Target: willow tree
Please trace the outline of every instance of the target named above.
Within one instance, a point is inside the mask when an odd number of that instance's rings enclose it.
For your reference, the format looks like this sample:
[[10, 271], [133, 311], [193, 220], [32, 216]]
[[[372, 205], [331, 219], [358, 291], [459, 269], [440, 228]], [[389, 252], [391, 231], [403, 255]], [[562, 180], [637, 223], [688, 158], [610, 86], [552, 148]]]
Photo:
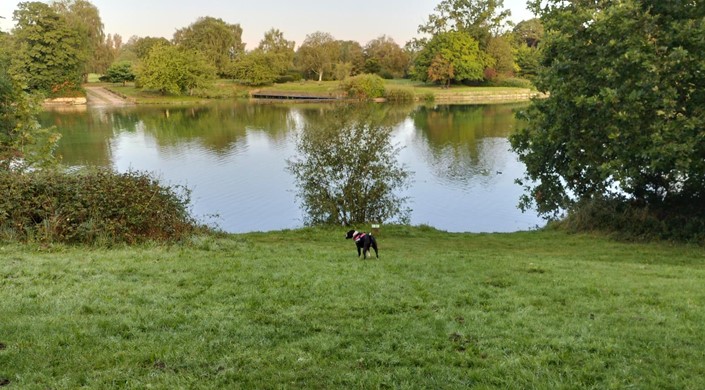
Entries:
[[511, 138], [513, 147], [527, 167], [525, 184], [527, 192], [522, 202], [523, 207], [535, 205], [541, 213], [554, 216], [561, 210], [576, 211], [581, 204], [598, 199], [611, 199], [648, 211], [662, 218], [671, 216], [675, 218], [705, 217], [705, 112], [703, 105], [705, 98], [705, 41], [705, 5], [701, 2], [667, 2], [651, 0], [593, 1], [549, 1], [534, 1], [546, 28], [541, 72], [535, 83], [549, 98], [535, 100], [526, 114], [527, 126]]
[[242, 27], [238, 24], [230, 24], [219, 18], [207, 17], [202, 17], [192, 24], [175, 32], [173, 39], [174, 44], [182, 47], [188, 50], [200, 52], [216, 69], [219, 74], [223, 74], [230, 61], [237, 56], [244, 53], [245, 45], [242, 41]]
[[306, 122], [298, 137], [297, 146], [299, 156], [289, 161], [289, 169], [294, 175], [299, 191], [298, 196], [306, 213], [306, 222], [310, 225], [326, 224], [345, 225], [391, 221], [408, 222], [410, 210], [406, 206], [407, 199], [399, 193], [408, 187], [409, 172], [396, 161], [399, 150], [391, 141], [392, 127], [384, 124], [384, 118], [375, 117], [375, 107], [347, 105], [338, 107]]

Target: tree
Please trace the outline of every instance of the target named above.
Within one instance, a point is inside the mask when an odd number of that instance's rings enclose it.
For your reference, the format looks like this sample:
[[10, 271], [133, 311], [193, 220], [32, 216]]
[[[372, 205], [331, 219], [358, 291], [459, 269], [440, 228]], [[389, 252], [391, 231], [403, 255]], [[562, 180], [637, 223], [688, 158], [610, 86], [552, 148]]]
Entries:
[[149, 54], [153, 47], [158, 46], [167, 46], [172, 44], [166, 38], [160, 37], [142, 37], [132, 36], [128, 41], [123, 50], [129, 50], [133, 52], [139, 60], [146, 58], [148, 54]]
[[447, 85], [450, 80], [446, 78], [452, 69], [452, 80], [459, 81], [466, 81], [481, 80], [483, 76], [483, 71], [488, 62], [486, 55], [480, 51], [477, 41], [465, 33], [452, 31], [438, 34], [432, 38], [418, 55], [415, 64], [415, 77], [423, 81], [429, 80], [429, 69], [433, 67], [432, 73], [439, 76], [434, 77], [436, 81], [445, 80]]
[[71, 27], [64, 17], [49, 6], [40, 2], [25, 2], [19, 4], [14, 16], [16, 26], [13, 32], [15, 46], [13, 51], [14, 55], [10, 72], [17, 80], [23, 89], [30, 91], [38, 91], [48, 94], [56, 94], [64, 90], [78, 89], [81, 83], [87, 55], [84, 45], [85, 40], [77, 29]]
[[409, 56], [392, 38], [384, 35], [368, 42], [364, 50], [364, 54], [367, 62], [373, 62], [378, 65], [379, 69], [369, 73], [376, 73], [381, 76], [387, 78], [400, 78], [404, 76], [409, 64]]
[[[270, 84], [274, 82], [282, 73], [282, 64], [278, 62], [278, 58], [276, 54], [268, 54], [258, 50], [238, 56], [228, 67], [225, 73], [230, 77], [243, 84], [256, 86]], [[287, 70], [283, 69], [284, 73]]]
[[113, 63], [107, 70], [105, 75], [100, 78], [101, 82], [102, 81], [114, 83], [121, 83], [124, 85], [129, 81], [134, 81], [136, 77], [133, 71], [132, 63], [128, 61]]
[[455, 77], [455, 73], [453, 64], [446, 58], [442, 54], [438, 54], [433, 59], [427, 71], [428, 80], [442, 85], [446, 88], [450, 87], [450, 83]]
[[[502, 75], [513, 75], [515, 68], [515, 63], [512, 45], [510, 39], [504, 35], [491, 37], [488, 41], [486, 52], [489, 58], [489, 66], [493, 72]], [[486, 77], [488, 72], [486, 69]]]
[[418, 31], [433, 36], [452, 31], [467, 33], [479, 43], [481, 48], [485, 48], [490, 37], [498, 35], [506, 24], [511, 12], [503, 9], [503, 0], [443, 0], [436, 6], [434, 14], [430, 15], [426, 23], [419, 26]]
[[307, 215], [306, 220], [308, 225], [330, 224], [351, 226], [364, 223], [394, 221], [407, 222], [410, 211], [405, 205], [407, 199], [399, 195], [399, 191], [408, 187], [409, 172], [396, 161], [400, 149], [391, 143], [392, 127], [381, 124], [373, 115], [374, 111], [358, 105], [346, 105], [335, 108], [333, 113], [308, 122], [296, 141], [300, 157], [288, 161], [288, 168], [294, 175], [299, 191], [298, 196]]
[[263, 40], [259, 44], [258, 48], [255, 50], [256, 54], [252, 59], [256, 59], [256, 63], [263, 64], [271, 69], [266, 73], [272, 73], [276, 75], [272, 82], [279, 76], [286, 74], [288, 70], [292, 67], [295, 54], [294, 47], [296, 42], [286, 40], [281, 32], [275, 29], [271, 29], [265, 33]]
[[225, 69], [230, 61], [238, 55], [244, 53], [245, 45], [242, 41], [242, 27], [238, 24], [229, 24], [219, 18], [207, 17], [202, 17], [188, 27], [177, 30], [174, 35], [173, 41], [175, 45], [181, 46], [188, 50], [195, 50], [201, 52], [206, 59], [215, 67], [218, 74], [223, 74]]
[[53, 151], [60, 137], [50, 129], [42, 128], [35, 118], [41, 109], [40, 101], [21, 89], [14, 83], [9, 73], [10, 59], [4, 56], [6, 43], [4, 38], [5, 34], [0, 32], [0, 62], [0, 170], [19, 170], [47, 166], [56, 162]]
[[207, 87], [216, 76], [214, 67], [208, 62], [200, 52], [187, 50], [179, 47], [163, 45], [153, 47], [138, 69], [137, 75], [139, 83], [143, 88], [157, 90], [163, 93], [186, 94], [192, 95], [195, 89]]
[[339, 51], [335, 68], [337, 76], [336, 79], [341, 80], [348, 76], [353, 76], [362, 73], [365, 63], [364, 52], [362, 47], [359, 42], [350, 40], [346, 41], [338, 40], [337, 44]]
[[549, 32], [544, 41], [542, 68], [536, 81], [539, 90], [548, 93], [548, 98], [534, 101], [526, 114], [527, 126], [511, 138], [512, 146], [526, 166], [527, 174], [524, 183], [527, 192], [520, 204], [525, 208], [534, 205], [543, 215], [554, 216], [566, 209], [569, 215], [591, 199], [611, 199], [655, 213], [659, 218], [674, 217], [686, 222], [691, 217], [705, 218], [705, 112], [702, 108], [705, 92], [700, 86], [705, 85], [705, 23], [705, 8], [699, 2], [665, 2], [650, 0], [601, 1], [565, 3], [554, 0], [545, 2], [541, 17]]
[[514, 35], [520, 43], [531, 48], [537, 48], [539, 44], [543, 39], [544, 35], [544, 28], [542, 22], [537, 18], [523, 21], [516, 25], [513, 30]]
[[304, 73], [310, 72], [318, 76], [318, 82], [323, 81], [324, 73], [332, 71], [333, 64], [336, 62], [339, 49], [336, 40], [328, 33], [320, 32], [316, 32], [306, 36], [305, 40], [297, 52], [296, 58], [298, 65]]
[[103, 30], [104, 26], [101, 19], [98, 9], [88, 1], [84, 0], [57, 0], [52, 3], [52, 7], [61, 15], [63, 16], [71, 28], [78, 31], [80, 36], [85, 40], [81, 44], [81, 50], [85, 51], [84, 55], [86, 60], [83, 71], [84, 79], [90, 72], [101, 73], [105, 70], [112, 60], [112, 58], [105, 59], [105, 35]]

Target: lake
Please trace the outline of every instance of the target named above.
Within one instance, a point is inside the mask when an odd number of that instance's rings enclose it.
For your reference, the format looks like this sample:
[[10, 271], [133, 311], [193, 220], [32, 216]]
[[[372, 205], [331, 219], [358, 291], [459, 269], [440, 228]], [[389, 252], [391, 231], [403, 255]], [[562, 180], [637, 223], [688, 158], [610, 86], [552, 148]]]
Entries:
[[[319, 120], [329, 111], [330, 103], [287, 104], [232, 101], [193, 106], [90, 107], [80, 111], [46, 111], [39, 117], [43, 125], [55, 125], [62, 136], [57, 152], [67, 166], [106, 166], [121, 171], [133, 170], [153, 172], [164, 184], [188, 186], [192, 191], [193, 214], [200, 219], [233, 233], [297, 228], [303, 226], [304, 217], [296, 196], [297, 190], [293, 176], [287, 169], [287, 161], [297, 155], [296, 136], [307, 122]], [[508, 232], [533, 229], [545, 223], [535, 212], [522, 213], [517, 207], [523, 189], [514, 182], [524, 174], [524, 166], [510, 149], [508, 136], [520, 125], [513, 113], [527, 104], [463, 105], [399, 105], [377, 104], [373, 113], [393, 129], [393, 142], [402, 147], [397, 159], [412, 173], [410, 186], [403, 195], [409, 197], [411, 224], [424, 224], [452, 232]]]

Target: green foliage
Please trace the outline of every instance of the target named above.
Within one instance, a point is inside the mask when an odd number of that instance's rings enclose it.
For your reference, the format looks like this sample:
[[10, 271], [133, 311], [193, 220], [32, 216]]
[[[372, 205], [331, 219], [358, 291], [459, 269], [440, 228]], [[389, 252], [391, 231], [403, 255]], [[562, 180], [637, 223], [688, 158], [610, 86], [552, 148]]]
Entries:
[[521, 46], [532, 48], [537, 48], [544, 38], [545, 33], [543, 24], [540, 19], [536, 18], [524, 21], [519, 23], [514, 27], [513, 32], [514, 36], [519, 42]]
[[538, 74], [540, 67], [541, 53], [541, 49], [528, 47], [529, 46], [521, 46], [516, 49], [515, 55], [515, 59], [518, 70], [518, 74], [523, 77], [534, 80]]
[[86, 0], [55, 0], [51, 5], [58, 13], [64, 17], [71, 28], [79, 33], [84, 40], [80, 49], [84, 52], [84, 57], [86, 61], [83, 65], [82, 74], [86, 75], [91, 72], [102, 73], [108, 65], [110, 58], [106, 58], [105, 45], [104, 47], [105, 35], [103, 29], [103, 24], [97, 7]]
[[23, 241], [32, 240], [45, 242], [88, 243], [102, 242], [107, 243], [132, 243], [150, 240], [177, 240], [192, 232], [196, 225], [188, 212], [189, 201], [188, 192], [182, 188], [164, 186], [148, 174], [138, 172], [116, 173], [109, 170], [91, 170], [83, 172], [63, 173], [53, 170], [22, 173], [0, 171], [0, 232], [7, 237]]
[[339, 52], [339, 46], [337, 42], [329, 33], [320, 32], [316, 32], [306, 36], [306, 38], [297, 51], [295, 60], [297, 65], [302, 72], [316, 75], [319, 82], [323, 80], [325, 74], [332, 71], [333, 65], [337, 60]]
[[49, 166], [55, 163], [53, 151], [60, 137], [50, 129], [42, 128], [36, 120], [36, 115], [41, 109], [40, 101], [36, 96], [32, 96], [16, 86], [8, 73], [8, 59], [0, 58], [0, 171], [19, 170]]
[[496, 80], [492, 83], [493, 86], [502, 87], [518, 88], [522, 88], [535, 89], [535, 87], [530, 80], [516, 77], [511, 77], [505, 78], [503, 77]]
[[368, 100], [383, 97], [385, 92], [384, 80], [379, 76], [371, 74], [363, 74], [345, 79], [341, 83], [341, 89], [347, 93], [347, 97], [362, 100]]
[[480, 49], [477, 41], [467, 34], [459, 32], [449, 32], [436, 35], [427, 43], [421, 52], [417, 55], [415, 65], [415, 77], [422, 81], [441, 81], [445, 83], [454, 80], [458, 82], [464, 81], [483, 80], [484, 69], [488, 62], [488, 58]]
[[563, 4], [557, 1], [544, 9], [542, 19], [549, 33], [545, 40], [543, 68], [536, 82], [538, 89], [551, 95], [546, 99], [536, 100], [526, 114], [528, 125], [512, 137], [512, 144], [527, 168], [526, 186], [527, 192], [522, 202], [523, 208], [535, 204], [540, 212], [550, 216], [592, 199], [617, 195], [634, 205], [675, 220], [685, 217], [703, 217], [705, 212], [705, 144], [702, 137], [705, 126], [705, 112], [702, 108], [705, 90], [696, 86], [705, 85], [705, 22], [705, 7], [691, 2], [657, 2], [642, 0], [628, 0], [617, 4], [604, 2]]
[[391, 144], [391, 127], [383, 125], [373, 115], [374, 111], [363, 106], [347, 105], [334, 108], [335, 112], [327, 114], [315, 121], [308, 121], [299, 136], [297, 147], [300, 157], [288, 161], [289, 169], [294, 175], [299, 191], [298, 196], [306, 213], [306, 222], [310, 225], [330, 224], [347, 226], [373, 222], [408, 221], [410, 210], [405, 207], [406, 198], [400, 196], [399, 191], [408, 187], [409, 174], [396, 160], [399, 149]]
[[[423, 81], [433, 80], [440, 81], [449, 81], [454, 80], [458, 82], [465, 81], [482, 80], [487, 59], [485, 54], [481, 52], [477, 42], [466, 33], [450, 32], [434, 36], [426, 45], [416, 58], [415, 69], [417, 79]], [[443, 71], [435, 72], [440, 69]]]
[[163, 93], [169, 93], [177, 95], [184, 94], [192, 95], [195, 89], [208, 87], [216, 77], [215, 70], [200, 52], [187, 50], [173, 46], [156, 45], [142, 62], [137, 72], [137, 81], [143, 88], [157, 90]]
[[[392, 38], [384, 35], [368, 42], [364, 49], [364, 54], [366, 59], [365, 68], [365, 72], [370, 73], [375, 73], [386, 78], [400, 78], [404, 77], [409, 66], [410, 59], [408, 53], [401, 48]], [[374, 63], [377, 69], [371, 69], [369, 63]]]
[[272, 84], [282, 73], [286, 72], [286, 68], [281, 67], [282, 63], [277, 54], [273, 53], [269, 54], [257, 50], [246, 54], [240, 55], [237, 59], [230, 63], [224, 73], [241, 84], [257, 86]]
[[143, 37], [139, 38], [132, 37], [128, 42], [125, 49], [132, 51], [136, 55], [137, 59], [142, 59], [146, 58], [153, 48], [159, 46], [169, 46], [171, 43], [166, 38], [160, 37]]
[[104, 76], [100, 77], [100, 81], [115, 83], [123, 83], [124, 86], [128, 81], [134, 81], [136, 76], [133, 72], [132, 63], [128, 61], [113, 63], [107, 70], [106, 74]]
[[88, 57], [86, 49], [86, 38], [79, 29], [69, 23], [65, 17], [46, 4], [39, 2], [25, 2], [19, 4], [14, 14], [16, 26], [13, 32], [15, 46], [12, 61], [11, 73], [25, 90], [42, 92], [48, 95], [55, 95], [64, 90], [75, 90], [79, 88], [83, 79], [84, 67]]
[[216, 70], [218, 74], [224, 74], [228, 63], [234, 58], [244, 52], [245, 45], [242, 41], [242, 27], [238, 24], [229, 24], [219, 18], [207, 17], [202, 17], [188, 27], [180, 29], [175, 32], [173, 41], [175, 45], [180, 46], [190, 51], [197, 51], [201, 53]]
[[415, 100], [415, 95], [413, 90], [409, 88], [387, 88], [385, 92], [385, 98], [390, 102], [411, 102]]
[[510, 40], [507, 36], [503, 35], [490, 38], [487, 45], [486, 52], [488, 56], [488, 67], [495, 71], [497, 74], [505, 76], [514, 74], [515, 68], [515, 63], [513, 49]]
[[658, 208], [654, 208], [617, 196], [610, 197], [599, 197], [582, 200], [573, 207], [565, 219], [554, 223], [555, 227], [572, 232], [596, 232], [605, 233], [616, 239], [624, 241], [642, 241], [647, 242], [659, 240], [666, 240], [676, 242], [689, 242], [701, 244], [705, 244], [705, 218], [700, 208], [696, 205], [690, 205], [692, 214], [680, 213], [676, 215], [670, 214]]
[[419, 32], [434, 36], [453, 31], [465, 33], [469, 35], [478, 42], [483, 49], [487, 47], [489, 39], [503, 29], [511, 12], [503, 8], [503, 0], [443, 0], [434, 8], [435, 13], [430, 15], [427, 22], [418, 28]]

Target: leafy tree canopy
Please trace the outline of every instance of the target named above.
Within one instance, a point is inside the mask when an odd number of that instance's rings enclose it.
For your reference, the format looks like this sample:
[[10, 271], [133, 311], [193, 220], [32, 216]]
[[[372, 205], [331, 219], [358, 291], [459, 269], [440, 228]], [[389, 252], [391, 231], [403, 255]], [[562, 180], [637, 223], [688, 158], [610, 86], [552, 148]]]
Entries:
[[703, 105], [705, 98], [705, 39], [705, 7], [702, 2], [641, 0], [567, 2], [552, 0], [534, 2], [546, 27], [543, 67], [536, 82], [538, 88], [550, 95], [547, 99], [535, 100], [526, 114], [528, 126], [511, 137], [512, 144], [527, 168], [526, 185], [527, 193], [522, 202], [524, 208], [535, 204], [541, 213], [553, 217], [562, 209], [572, 211], [580, 202], [602, 197], [614, 198], [669, 215], [705, 216], [705, 112]]
[[383, 35], [368, 42], [364, 50], [365, 57], [367, 61], [373, 61], [379, 65], [379, 69], [374, 72], [383, 77], [390, 78], [400, 78], [404, 76], [409, 64], [409, 55], [390, 37]]
[[296, 61], [300, 69], [305, 73], [312, 73], [318, 76], [318, 80], [323, 81], [324, 73], [332, 71], [334, 64], [337, 60], [339, 52], [339, 47], [337, 42], [330, 33], [316, 32], [306, 36], [304, 41], [297, 52]]
[[466, 33], [452, 31], [435, 35], [418, 55], [415, 64], [415, 77], [423, 81], [442, 81], [445, 85], [452, 80], [457, 81], [464, 81], [481, 80], [484, 76], [483, 71], [488, 62], [487, 56], [480, 50], [478, 42]]
[[104, 70], [105, 62], [110, 62], [103, 58], [104, 54], [103, 49], [105, 39], [104, 26], [97, 7], [88, 1], [84, 0], [56, 0], [51, 4], [55, 10], [64, 17], [71, 28], [78, 31], [80, 36], [84, 39], [81, 49], [85, 51], [86, 62], [84, 66], [83, 73], [100, 71]]
[[483, 49], [491, 36], [498, 35], [507, 23], [507, 19], [511, 16], [511, 12], [503, 8], [503, 0], [443, 0], [438, 4], [426, 23], [419, 26], [418, 31], [433, 36], [443, 33], [454, 31], [467, 33], [477, 41]]
[[156, 45], [141, 63], [137, 73], [139, 83], [143, 88], [157, 90], [163, 93], [179, 94], [193, 94], [195, 89], [208, 87], [216, 76], [214, 67], [207, 61], [203, 54], [197, 51], [190, 51], [180, 47], [164, 45]]
[[181, 46], [189, 50], [195, 50], [201, 52], [204, 56], [216, 69], [219, 74], [223, 73], [228, 63], [238, 55], [244, 53], [245, 45], [242, 41], [242, 27], [238, 24], [229, 24], [219, 18], [207, 17], [202, 17], [188, 27], [180, 29], [175, 32], [173, 40], [174, 44]]
[[81, 35], [81, 31], [70, 24], [64, 16], [58, 13], [48, 5], [40, 2], [25, 2], [19, 4], [14, 16], [16, 26], [13, 32], [15, 46], [11, 69], [11, 73], [17, 80], [23, 88], [29, 91], [40, 91], [47, 94], [55, 94], [61, 91], [79, 88], [87, 59], [88, 53], [85, 49], [85, 37]]
[[364, 223], [393, 221], [408, 222], [410, 211], [406, 206], [407, 199], [398, 193], [408, 187], [410, 173], [396, 160], [400, 149], [392, 143], [392, 128], [375, 116], [375, 111], [363, 105], [345, 105], [333, 108], [334, 112], [309, 121], [299, 136], [297, 143], [299, 157], [288, 162], [288, 169], [293, 173], [299, 190], [298, 196], [307, 215], [306, 222], [311, 225], [329, 224], [342, 225], [355, 225]]

